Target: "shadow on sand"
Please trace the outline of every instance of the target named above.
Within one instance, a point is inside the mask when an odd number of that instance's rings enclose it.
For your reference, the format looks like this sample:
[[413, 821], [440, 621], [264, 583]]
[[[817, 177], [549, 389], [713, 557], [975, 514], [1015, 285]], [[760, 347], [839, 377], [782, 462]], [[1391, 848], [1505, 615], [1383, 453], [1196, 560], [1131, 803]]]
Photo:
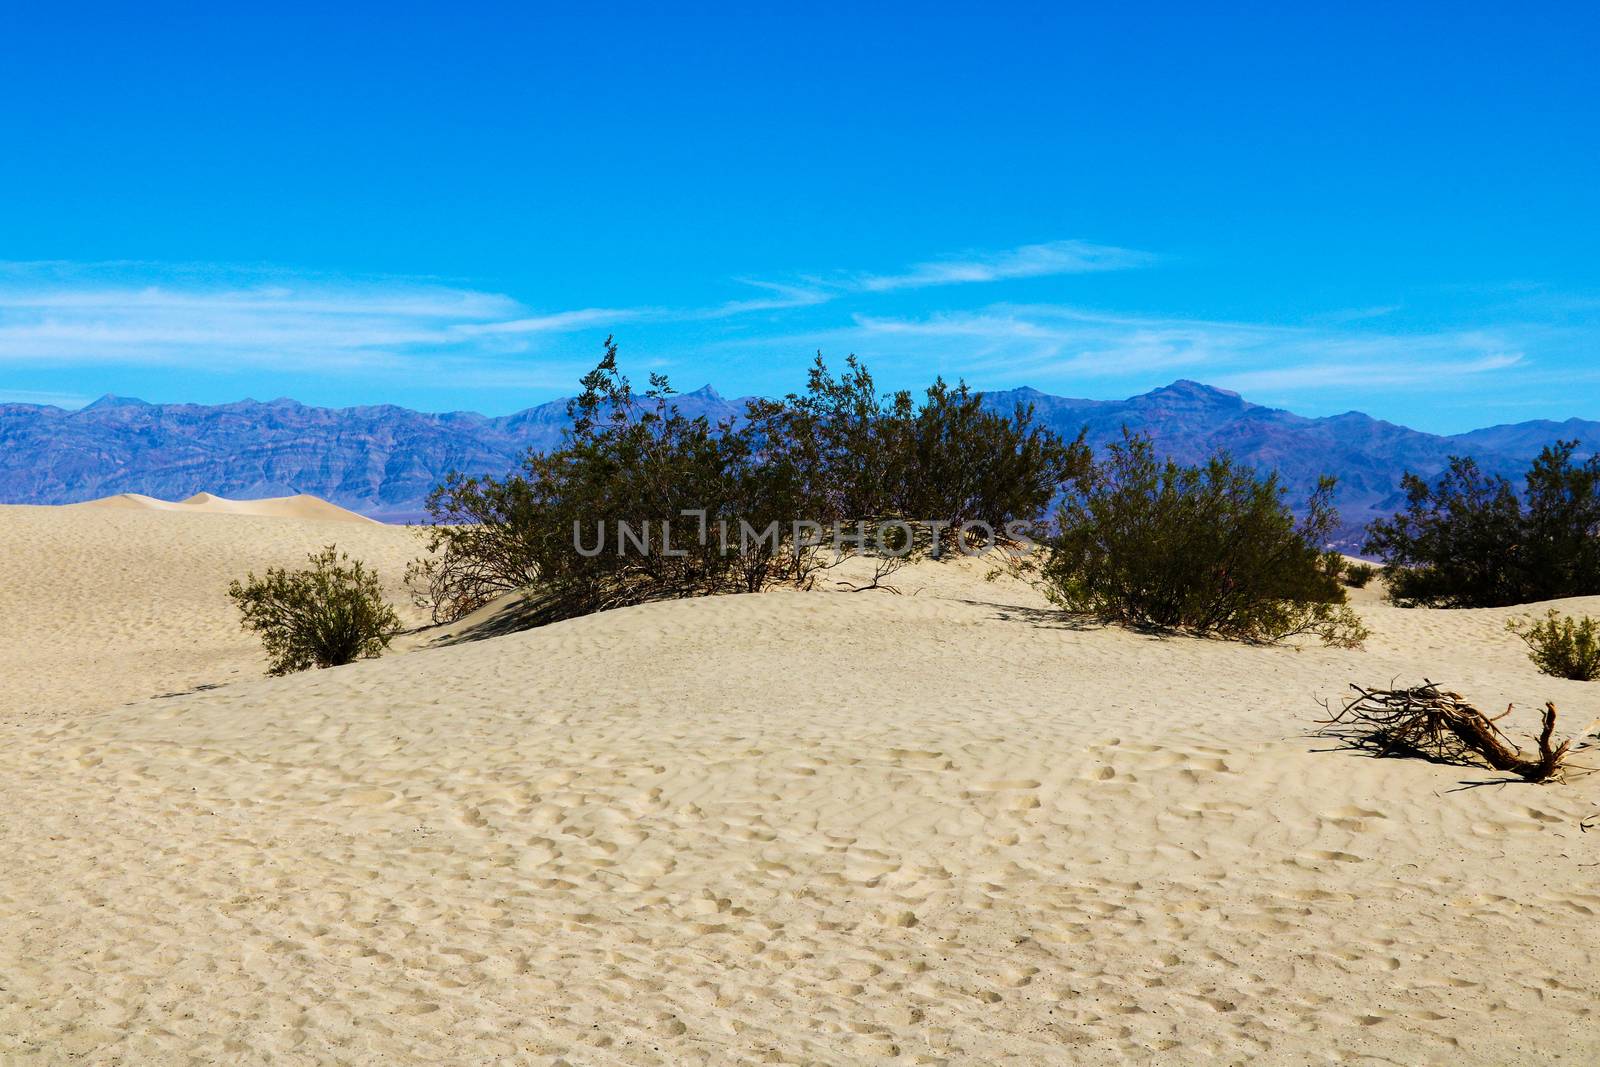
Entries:
[[438, 628], [444, 631], [426, 642], [424, 647], [445, 647], [503, 636], [535, 628], [548, 620], [544, 615], [549, 604], [546, 600], [530, 593], [520, 592], [505, 595], [453, 623]]

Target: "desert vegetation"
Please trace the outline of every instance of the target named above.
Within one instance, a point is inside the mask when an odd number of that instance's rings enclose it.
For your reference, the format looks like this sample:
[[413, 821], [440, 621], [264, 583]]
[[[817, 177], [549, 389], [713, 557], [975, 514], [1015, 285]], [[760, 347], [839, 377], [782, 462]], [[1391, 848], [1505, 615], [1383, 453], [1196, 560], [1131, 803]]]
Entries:
[[1324, 479], [1298, 524], [1284, 501], [1275, 474], [1262, 477], [1220, 453], [1198, 467], [1159, 459], [1148, 437], [1126, 434], [1070, 488], [1058, 514], [1058, 532], [1042, 574], [1048, 593], [1061, 607], [1122, 625], [1270, 643], [1309, 634], [1331, 645], [1356, 646], [1367, 636], [1338, 579], [1341, 561], [1321, 547], [1338, 521], [1330, 502], [1333, 480]]
[[245, 580], [232, 582], [228, 593], [242, 614], [242, 626], [259, 634], [270, 662], [268, 674], [281, 675], [313, 668], [326, 668], [380, 655], [402, 628], [398, 616], [383, 596], [377, 573], [330, 545], [309, 556], [310, 567], [299, 571], [270, 567], [260, 579], [250, 572]]
[[1530, 617], [1508, 620], [1507, 629], [1528, 644], [1530, 660], [1545, 674], [1577, 681], [1589, 681], [1600, 678], [1600, 621], [1589, 617], [1577, 618], [1563, 615], [1551, 608], [1542, 619]]
[[1350, 588], [1363, 589], [1379, 574], [1379, 568], [1370, 563], [1341, 561], [1340, 579]]
[[878, 559], [873, 586], [909, 559], [960, 546], [966, 524], [983, 523], [999, 533], [1014, 523], [1038, 523], [1062, 485], [1088, 467], [1088, 448], [1035, 425], [1030, 408], [1003, 415], [984, 409], [981, 394], [936, 380], [919, 403], [910, 392], [880, 393], [868, 369], [853, 357], [836, 377], [818, 355], [802, 392], [749, 403], [743, 417], [718, 423], [680, 413], [668, 380], [655, 374], [641, 394], [618, 369], [616, 344], [608, 338], [603, 357], [568, 408], [573, 423], [557, 449], [527, 455], [520, 470], [501, 479], [452, 476], [430, 496], [429, 555], [411, 570], [411, 584], [437, 621], [455, 620], [505, 591], [531, 589], [536, 602], [528, 620], [535, 624], [644, 601], [758, 590], [783, 582], [805, 587], [835, 557], [822, 551], [820, 532], [837, 524], [851, 537], [851, 551]]
[[[760, 590], [783, 582], [804, 588], [840, 559], [822, 531], [844, 530], [847, 552], [875, 560], [868, 588], [879, 588], [904, 563], [1022, 534], [1044, 538], [1051, 549], [1039, 576], [1060, 607], [1117, 623], [1257, 642], [1310, 635], [1334, 645], [1358, 645], [1366, 633], [1345, 601], [1342, 560], [1322, 548], [1337, 521], [1325, 479], [1297, 524], [1273, 474], [1264, 478], [1220, 454], [1197, 468], [1159, 461], [1148, 438], [1129, 435], [1098, 464], [1081, 438], [1069, 441], [1034, 423], [1031, 409], [1020, 406], [1008, 415], [984, 408], [981, 394], [937, 380], [921, 395], [880, 392], [866, 366], [852, 356], [836, 376], [818, 355], [803, 389], [779, 399], [750, 401], [742, 417], [717, 423], [680, 412], [667, 379], [655, 375], [639, 394], [618, 368], [616, 345], [608, 339], [604, 355], [569, 406], [572, 425], [559, 448], [526, 456], [521, 470], [501, 479], [452, 476], [430, 498], [429, 555], [412, 567], [411, 584], [437, 621], [455, 620], [510, 589], [532, 591], [531, 625], [652, 600]], [[1061, 501], [1053, 537], [1043, 527], [1052, 505]]]
[[1446, 471], [1432, 483], [1408, 472], [1403, 481], [1407, 506], [1392, 518], [1372, 523], [1364, 550], [1383, 559], [1391, 600], [1404, 606], [1494, 607], [1600, 593], [1600, 454], [1576, 463], [1577, 441], [1559, 441], [1545, 448], [1525, 475], [1525, 490], [1520, 496], [1507, 478], [1486, 474], [1472, 458], [1453, 457]]

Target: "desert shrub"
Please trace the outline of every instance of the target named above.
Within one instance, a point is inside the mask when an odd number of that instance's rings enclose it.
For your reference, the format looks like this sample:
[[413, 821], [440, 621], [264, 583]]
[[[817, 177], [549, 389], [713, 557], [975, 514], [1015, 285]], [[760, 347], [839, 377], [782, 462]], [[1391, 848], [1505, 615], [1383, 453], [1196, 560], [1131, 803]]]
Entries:
[[[1038, 522], [1060, 484], [1088, 452], [1033, 424], [1025, 408], [1008, 419], [981, 410], [981, 395], [937, 382], [919, 408], [909, 392], [881, 393], [867, 368], [851, 356], [837, 377], [818, 356], [801, 393], [749, 403], [742, 418], [715, 424], [680, 413], [667, 379], [654, 375], [646, 392], [637, 395], [617, 366], [617, 346], [608, 338], [604, 356], [569, 406], [571, 424], [558, 448], [526, 456], [521, 469], [503, 478], [450, 476], [429, 498], [428, 556], [407, 573], [419, 602], [431, 607], [436, 621], [454, 621], [504, 591], [532, 590], [537, 604], [524, 616], [533, 624], [648, 600], [758, 590], [780, 581], [806, 586], [831, 557], [835, 523], [854, 541], [848, 551], [877, 557], [874, 587], [905, 562], [937, 547], [928, 529], [905, 525], [907, 520], [980, 518], [1002, 530], [1008, 521]], [[616, 542], [620, 523], [631, 532], [627, 552]], [[668, 523], [673, 531], [670, 548], [662, 535]]]
[[1067, 496], [1058, 514], [1059, 531], [1042, 573], [1047, 593], [1064, 608], [1130, 627], [1174, 630], [1252, 642], [1274, 642], [1298, 635], [1313, 635], [1331, 645], [1356, 646], [1366, 637], [1321, 546], [1338, 522], [1331, 504], [1332, 479], [1323, 479], [1299, 525], [1282, 499], [1276, 475], [1261, 478], [1220, 453], [1199, 467], [1158, 460], [1148, 437], [1126, 434]]
[[[879, 393], [867, 368], [852, 355], [836, 379], [819, 356], [811, 368], [805, 392], [751, 406], [747, 421], [758, 427], [768, 458], [812, 490], [802, 501], [819, 523], [860, 525], [875, 543], [880, 529], [908, 520], [915, 521], [913, 555], [954, 546], [965, 523], [980, 523], [1002, 537], [1009, 526], [1033, 527], [1042, 521], [1063, 484], [1085, 472], [1091, 456], [1081, 434], [1071, 443], [1045, 427], [1035, 425], [1032, 406], [1020, 405], [1008, 416], [986, 409], [981, 395], [962, 383], [952, 387], [938, 377], [918, 403], [910, 392]], [[897, 534], [885, 531], [886, 543], [905, 535], [902, 527]], [[984, 531], [975, 528], [974, 537], [985, 540]]]
[[[538, 604], [529, 619], [546, 622], [646, 600], [735, 591], [746, 578], [735, 540], [725, 543], [719, 529], [710, 536], [685, 538], [686, 524], [716, 528], [738, 501], [757, 514], [768, 510], [755, 483], [733, 476], [751, 458], [748, 437], [680, 413], [667, 380], [654, 375], [647, 392], [638, 396], [616, 366], [616, 347], [608, 339], [605, 357], [583, 380], [583, 391], [568, 405], [572, 424], [559, 448], [526, 456], [521, 470], [502, 479], [451, 477], [430, 496], [429, 558], [412, 568], [412, 577], [429, 583], [422, 591], [439, 622], [458, 618], [499, 593], [515, 589], [536, 590]], [[674, 524], [676, 536], [669, 542], [665, 524]]]
[[1575, 463], [1572, 458], [1579, 441], [1560, 441], [1543, 449], [1526, 474], [1525, 511], [1521, 557], [1531, 599], [1549, 599], [1600, 594], [1600, 454], [1591, 455], [1584, 463]]
[[[945, 545], [956, 544], [966, 524], [980, 524], [1003, 538], [1010, 523], [1033, 526], [1042, 518], [1064, 484], [1086, 474], [1092, 457], [1082, 434], [1069, 443], [1048, 429], [1033, 425], [1033, 408], [1019, 404], [1009, 417], [983, 408], [982, 396], [961, 383], [953, 390], [940, 378], [926, 392], [924, 403], [905, 427], [902, 466], [906, 499], [903, 511], [939, 525]], [[975, 525], [973, 535], [983, 537], [982, 529]]]
[[1507, 629], [1522, 639], [1530, 648], [1530, 658], [1543, 674], [1579, 681], [1590, 681], [1600, 677], [1600, 619], [1562, 616], [1552, 608], [1543, 619], [1531, 617], [1507, 621]]
[[804, 502], [810, 518], [823, 523], [854, 521], [870, 523], [905, 516], [909, 426], [915, 415], [910, 392], [881, 393], [867, 367], [854, 356], [847, 357], [845, 369], [835, 379], [819, 354], [809, 369], [806, 389], [760, 409], [767, 417], [759, 432], [761, 446], [768, 461], [790, 466], [808, 491]]
[[1351, 588], [1364, 589], [1379, 572], [1379, 568], [1369, 563], [1360, 562], [1356, 563], [1346, 563], [1343, 567], [1341, 577], [1345, 584]]
[[1486, 606], [1516, 603], [1525, 598], [1525, 575], [1517, 554], [1522, 524], [1521, 506], [1508, 479], [1486, 475], [1472, 458], [1452, 457], [1446, 471], [1432, 484], [1409, 472], [1402, 480], [1407, 506], [1389, 520], [1378, 520], [1370, 525], [1364, 550], [1385, 560], [1391, 600], [1404, 605], [1447, 606]]
[[537, 541], [544, 529], [536, 519], [540, 513], [527, 479], [468, 478], [454, 473], [431, 492], [427, 508], [442, 523], [424, 531], [429, 554], [408, 566], [406, 580], [418, 605], [430, 608], [434, 623], [453, 621], [471, 612], [507, 590], [531, 585], [538, 577], [533, 568], [538, 555]]
[[398, 617], [383, 595], [377, 574], [331, 545], [309, 556], [310, 568], [294, 571], [270, 567], [261, 579], [250, 573], [243, 582], [233, 581], [228, 594], [242, 613], [242, 626], [259, 634], [270, 661], [268, 674], [281, 675], [306, 669], [332, 667], [380, 655], [402, 628]]
[[1409, 472], [1402, 481], [1407, 506], [1392, 518], [1371, 524], [1364, 550], [1383, 559], [1392, 601], [1406, 606], [1489, 607], [1600, 593], [1600, 455], [1575, 464], [1576, 441], [1561, 441], [1545, 448], [1527, 471], [1525, 491], [1520, 498], [1508, 478], [1484, 473], [1472, 458], [1452, 457], [1446, 471], [1432, 484]]
[[[829, 538], [835, 525], [853, 539], [850, 554], [871, 553], [881, 539], [893, 552], [880, 556], [874, 583], [928, 550], [927, 536], [906, 536], [898, 524], [914, 516], [908, 513], [909, 426], [916, 412], [909, 392], [880, 393], [868, 368], [852, 355], [836, 378], [819, 354], [809, 370], [805, 389], [779, 400], [751, 402], [737, 433], [748, 438], [751, 463], [740, 479], [752, 487], [767, 488], [785, 523], [800, 520], [816, 524], [812, 535]], [[801, 584], [828, 562], [821, 547], [790, 537], [785, 549], [783, 578]]]

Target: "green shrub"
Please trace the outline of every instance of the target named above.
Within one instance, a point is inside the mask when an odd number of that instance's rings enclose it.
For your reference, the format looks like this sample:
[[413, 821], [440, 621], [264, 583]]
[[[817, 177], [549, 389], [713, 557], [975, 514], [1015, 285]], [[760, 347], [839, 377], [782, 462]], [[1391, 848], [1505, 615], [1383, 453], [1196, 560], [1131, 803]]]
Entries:
[[309, 557], [311, 568], [297, 571], [270, 567], [261, 579], [250, 573], [244, 582], [233, 581], [228, 594], [242, 612], [242, 627], [259, 633], [270, 661], [268, 674], [281, 675], [306, 669], [332, 667], [380, 655], [402, 628], [399, 618], [383, 596], [377, 574], [330, 545]]
[[1342, 570], [1342, 579], [1346, 585], [1352, 588], [1364, 589], [1379, 572], [1379, 568], [1371, 564], [1363, 562], [1345, 564]]
[[940, 378], [926, 392], [924, 402], [906, 428], [904, 459], [907, 513], [942, 524], [945, 545], [956, 545], [963, 525], [976, 522], [1003, 535], [1009, 522], [1030, 520], [1044, 515], [1065, 482], [1084, 476], [1093, 458], [1082, 435], [1068, 443], [1049, 430], [1034, 425], [1032, 407], [1020, 405], [1008, 416], [984, 409], [981, 394], [972, 391], [963, 383], [952, 389]]
[[[452, 476], [430, 496], [429, 557], [413, 566], [408, 576], [437, 621], [453, 621], [500, 593], [522, 589], [536, 594], [526, 618], [530, 626], [645, 601], [759, 589], [775, 571], [795, 571], [784, 542], [742, 540], [735, 521], [725, 541], [719, 523], [739, 516], [761, 531], [774, 521], [786, 522], [806, 487], [764, 461], [751, 432], [681, 414], [667, 380], [655, 375], [641, 397], [616, 367], [616, 347], [608, 340], [604, 359], [583, 380], [583, 392], [568, 405], [572, 423], [560, 447], [546, 453], [529, 452], [520, 471], [501, 479]], [[619, 529], [624, 524], [643, 540], [622, 551]], [[685, 536], [701, 512], [709, 537]], [[675, 527], [670, 547], [662, 535], [667, 522]]]
[[1507, 621], [1507, 629], [1522, 639], [1530, 648], [1530, 658], [1542, 673], [1578, 681], [1590, 681], [1600, 677], [1600, 620], [1562, 616], [1552, 608], [1543, 619], [1529, 617]]
[[1405, 606], [1494, 607], [1600, 593], [1600, 454], [1575, 464], [1576, 441], [1559, 441], [1543, 450], [1525, 476], [1526, 489], [1521, 499], [1507, 478], [1485, 474], [1471, 458], [1452, 457], [1446, 471], [1432, 484], [1409, 472], [1403, 479], [1407, 507], [1391, 518], [1371, 524], [1364, 550], [1385, 560], [1390, 599]]
[[1333, 481], [1326, 478], [1310, 500], [1307, 517], [1299, 526], [1283, 502], [1275, 474], [1262, 479], [1220, 453], [1198, 468], [1157, 460], [1149, 437], [1126, 434], [1068, 495], [1058, 515], [1059, 532], [1042, 572], [1047, 592], [1061, 607], [1125, 626], [1169, 630], [1254, 642], [1274, 642], [1298, 635], [1314, 635], [1330, 645], [1354, 647], [1367, 636], [1321, 546], [1338, 521], [1330, 503]]
[[810, 369], [806, 391], [778, 401], [752, 404], [746, 418], [767, 464], [792, 469], [795, 478], [813, 491], [803, 502], [808, 516], [826, 524], [865, 522], [869, 527], [906, 518], [935, 525], [940, 543], [929, 547], [954, 546], [964, 523], [982, 523], [1002, 536], [1010, 523], [1029, 525], [1042, 521], [1064, 482], [1083, 473], [1091, 457], [1082, 435], [1070, 443], [1035, 423], [1032, 406], [1019, 404], [1009, 416], [984, 408], [982, 394], [959, 382], [954, 388], [938, 377], [917, 402], [910, 391], [880, 394], [867, 367], [851, 355], [838, 378], [832, 377], [820, 355]]
[[[1038, 522], [1061, 483], [1087, 459], [1087, 449], [1034, 425], [1028, 408], [1006, 418], [981, 409], [981, 395], [937, 381], [919, 407], [909, 392], [880, 393], [866, 367], [852, 356], [836, 378], [818, 356], [802, 393], [749, 403], [743, 417], [717, 424], [680, 413], [667, 379], [652, 375], [649, 389], [638, 396], [617, 367], [617, 346], [608, 338], [604, 356], [569, 406], [571, 426], [556, 449], [527, 455], [520, 470], [502, 479], [451, 476], [430, 497], [429, 555], [407, 573], [420, 602], [431, 607], [436, 621], [452, 621], [501, 593], [521, 589], [534, 595], [524, 619], [531, 625], [650, 600], [759, 590], [779, 582], [807, 585], [832, 552], [795, 533], [796, 520], [830, 531], [834, 524], [894, 551], [850, 550], [879, 557], [874, 585], [906, 560], [936, 549], [930, 529], [905, 530], [904, 520], [985, 521], [1000, 533], [1008, 522]], [[614, 539], [620, 523], [652, 533], [646, 548], [621, 552], [613, 541], [596, 553], [579, 552], [574, 542], [596, 543], [598, 529]], [[659, 534], [667, 522], [674, 528], [671, 552]]]

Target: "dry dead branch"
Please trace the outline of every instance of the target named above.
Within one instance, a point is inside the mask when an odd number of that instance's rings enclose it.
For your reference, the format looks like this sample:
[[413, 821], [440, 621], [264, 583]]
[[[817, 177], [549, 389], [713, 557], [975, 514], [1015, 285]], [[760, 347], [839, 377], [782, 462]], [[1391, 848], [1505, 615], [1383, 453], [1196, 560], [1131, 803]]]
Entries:
[[1523, 758], [1522, 752], [1495, 724], [1513, 709], [1491, 718], [1464, 701], [1458, 693], [1442, 690], [1432, 681], [1414, 688], [1390, 690], [1368, 689], [1352, 684], [1355, 695], [1336, 713], [1323, 701], [1331, 717], [1321, 721], [1322, 733], [1340, 737], [1355, 746], [1374, 750], [1379, 755], [1410, 755], [1453, 764], [1485, 763], [1495, 770], [1513, 773], [1530, 782], [1542, 782], [1558, 776], [1572, 739], [1551, 747], [1557, 711], [1553, 703], [1545, 703], [1536, 759]]

